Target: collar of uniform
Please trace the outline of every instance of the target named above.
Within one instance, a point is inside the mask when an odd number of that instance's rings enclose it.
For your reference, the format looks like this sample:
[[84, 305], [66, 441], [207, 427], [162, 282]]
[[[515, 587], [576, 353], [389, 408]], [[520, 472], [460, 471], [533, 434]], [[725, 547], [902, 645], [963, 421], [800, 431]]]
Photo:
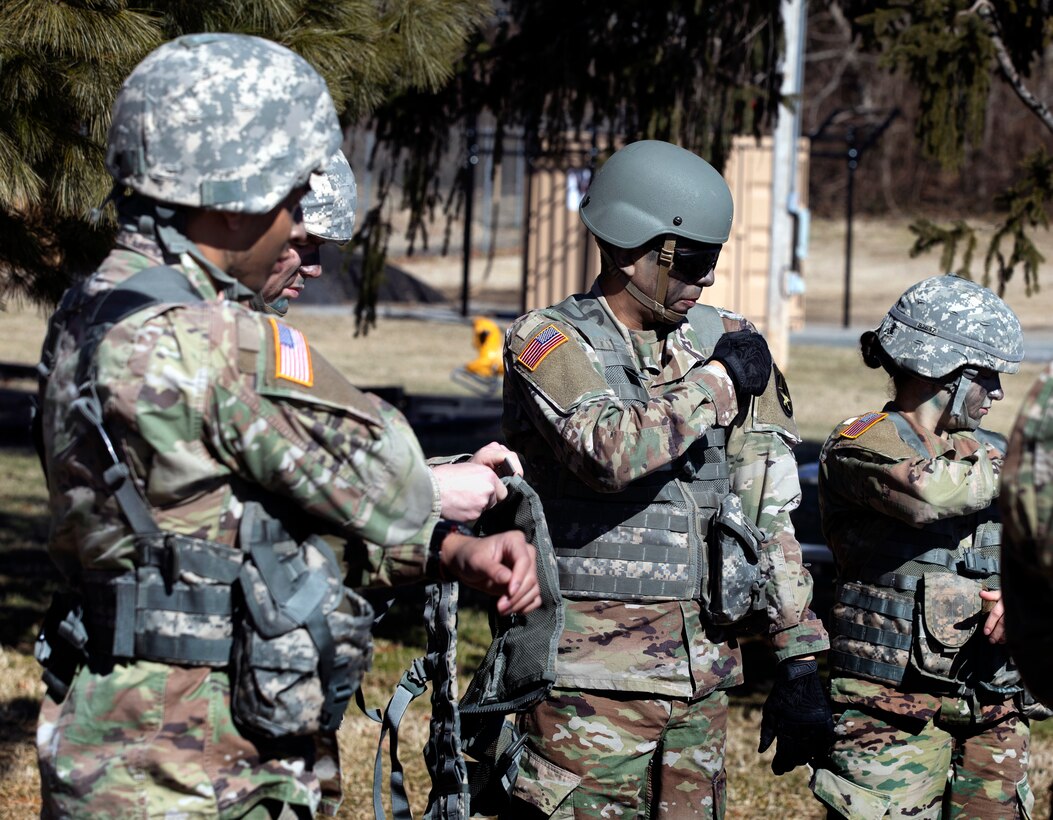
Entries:
[[117, 246], [127, 250], [133, 251], [147, 258], [156, 265], [161, 265], [165, 264], [164, 254], [160, 246], [153, 237], [134, 231], [121, 229], [118, 233], [115, 242]]
[[901, 413], [894, 403], [890, 401], [882, 408], [883, 412], [895, 412], [919, 435], [934, 458], [947, 455], [954, 455], [957, 450], [953, 437], [948, 435], [945, 439], [934, 432], [921, 427], [914, 423], [910, 417]]
[[[689, 321], [685, 320], [678, 325], [669, 329], [665, 339], [665, 349], [668, 361], [655, 363], [657, 372], [651, 374], [653, 378], [651, 384], [658, 385], [674, 383], [680, 380], [692, 367], [697, 365], [700, 359], [689, 351], [690, 345], [684, 344], [691, 326]], [[589, 292], [599, 303], [621, 335], [629, 349], [636, 353], [636, 348], [630, 331], [615, 315], [604, 296], [597, 278]]]
[[618, 318], [610, 307], [602, 291], [599, 278], [594, 281], [589, 294], [596, 299], [629, 348], [633, 350], [633, 343], [628, 329]]
[[213, 280], [204, 267], [186, 252], [179, 256], [180, 267], [185, 273], [192, 286], [206, 301], [214, 301], [219, 299], [220, 295]]

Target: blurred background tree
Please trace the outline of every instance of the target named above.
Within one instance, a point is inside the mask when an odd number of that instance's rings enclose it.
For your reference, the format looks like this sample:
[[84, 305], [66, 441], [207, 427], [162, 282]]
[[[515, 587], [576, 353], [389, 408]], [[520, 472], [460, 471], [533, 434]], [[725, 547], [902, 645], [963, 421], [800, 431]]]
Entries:
[[[813, 4], [810, 17], [804, 104], [806, 130], [836, 107], [900, 108], [903, 114], [872, 152], [877, 182], [860, 191], [859, 211], [910, 216], [915, 240], [911, 255], [939, 250], [939, 271], [979, 277], [1002, 292], [1018, 270], [1029, 294], [1038, 288], [1038, 267], [1044, 260], [1032, 241], [1033, 230], [1048, 228], [1053, 189], [1053, 116], [1044, 100], [1053, 98], [1053, 68], [1049, 60], [1053, 29], [1050, 0], [846, 0]], [[812, 208], [822, 214], [832, 215], [840, 201], [841, 174], [812, 175]]]
[[[152, 47], [180, 33], [207, 30], [241, 31], [276, 39], [302, 53], [326, 76], [344, 124], [370, 130], [373, 191], [358, 223], [355, 246], [362, 254], [359, 318], [367, 327], [393, 229], [389, 217], [394, 206], [408, 213], [408, 251], [429, 247], [431, 226], [446, 219], [443, 246], [464, 206], [464, 179], [439, 172], [451, 155], [463, 157], [477, 117], [493, 124], [497, 167], [504, 131], [517, 130], [537, 149], [556, 151], [570, 143], [592, 144], [598, 160], [620, 140], [659, 138], [678, 142], [722, 166], [733, 135], [769, 133], [780, 107], [782, 24], [778, 0], [670, 0], [665, 3], [596, 4], [581, 0], [337, 0], [324, 4], [302, 0], [141, 0], [132, 8], [126, 0], [5, 0], [0, 9], [0, 295], [18, 294], [53, 303], [73, 276], [92, 270], [112, 239], [112, 226], [91, 227], [86, 217], [110, 188], [101, 160], [110, 107], [121, 80]], [[879, 182], [859, 190], [859, 211], [915, 216], [916, 252], [940, 247], [942, 269], [970, 273], [976, 261], [976, 229], [966, 217], [1002, 209], [983, 263], [1001, 287], [1022, 267], [1027, 288], [1035, 287], [1041, 258], [1027, 234], [1046, 223], [1053, 178], [1051, 118], [1042, 101], [1050, 92], [1050, 67], [1043, 61], [1053, 32], [1048, 0], [813, 0], [809, 6], [806, 83], [801, 101], [806, 131], [835, 107], [899, 106], [904, 112], [873, 152]], [[844, 186], [842, 174], [812, 173], [812, 208], [830, 216]], [[936, 211], [956, 215], [947, 226], [926, 218]]]
[[111, 106], [122, 80], [147, 53], [161, 43], [186, 32], [233, 31], [262, 36], [283, 43], [305, 56], [325, 76], [344, 124], [356, 121], [384, 101], [411, 88], [422, 93], [435, 92], [449, 79], [470, 35], [491, 13], [487, 0], [383, 0], [328, 0], [324, 4], [302, 0], [139, 0], [133, 5], [123, 0], [5, 0], [0, 10], [0, 298], [18, 294], [41, 303], [54, 303], [73, 277], [93, 270], [112, 242], [114, 226], [108, 222], [92, 227], [87, 216], [101, 202], [112, 185], [102, 162]]

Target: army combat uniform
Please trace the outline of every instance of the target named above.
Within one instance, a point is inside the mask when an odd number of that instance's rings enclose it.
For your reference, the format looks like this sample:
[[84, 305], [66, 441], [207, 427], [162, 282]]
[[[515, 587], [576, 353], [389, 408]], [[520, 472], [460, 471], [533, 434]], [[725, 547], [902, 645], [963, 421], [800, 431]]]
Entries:
[[1052, 363], [1032, 387], [1024, 401], [1011, 436], [1002, 479], [1000, 498], [1005, 530], [1003, 550], [1003, 585], [1008, 637], [1012, 651], [1031, 692], [1046, 705], [1053, 705], [1053, 676], [1049, 667], [1053, 659], [1053, 633], [1048, 604], [1053, 594], [1053, 367]]
[[812, 785], [818, 797], [842, 817], [976, 818], [1028, 817], [1033, 800], [1028, 784], [1029, 724], [1018, 708], [1019, 678], [1004, 645], [992, 645], [984, 634], [981, 589], [998, 589], [1000, 527], [993, 514], [1005, 441], [982, 430], [936, 434], [912, 424], [891, 402], [881, 411], [846, 420], [837, 427], [822, 449], [819, 488], [824, 533], [836, 559], [838, 582], [830, 629], [831, 696], [839, 719], [828, 766], [817, 771]]
[[[708, 566], [706, 531], [718, 508], [741, 505], [739, 515], [763, 531], [760, 561], [769, 570], [766, 581], [754, 581], [754, 604], [763, 598], [768, 632], [780, 660], [826, 649], [826, 633], [808, 609], [812, 589], [788, 516], [801, 497], [791, 446], [798, 441], [789, 396], [777, 371], [763, 396], [740, 409], [729, 379], [705, 361], [723, 332], [750, 327], [743, 318], [699, 304], [683, 323], [667, 332], [629, 331], [615, 317], [596, 284], [591, 292], [518, 319], [506, 333], [504, 429], [508, 445], [523, 455], [526, 477], [543, 501], [559, 569], [566, 623], [558, 647], [556, 689], [521, 721], [529, 740], [515, 788], [517, 797], [550, 816], [565, 817], [721, 816], [724, 811], [726, 690], [742, 682], [741, 656], [732, 632], [715, 624], [702, 600], [725, 568]], [[609, 770], [627, 773], [612, 796]], [[727, 582], [732, 587], [736, 568], [729, 567]]]
[[[356, 390], [290, 326], [218, 296], [211, 279], [188, 255], [169, 260], [171, 278], [183, 277], [201, 300], [150, 305], [111, 327], [96, 350], [94, 384], [105, 426], [161, 531], [190, 537], [208, 553], [206, 563], [170, 547], [147, 555], [139, 548], [120, 505], [102, 477], [113, 464], [91, 424], [76, 409], [86, 322], [85, 311], [58, 312], [51, 322], [43, 359], [50, 364], [41, 419], [52, 516], [49, 552], [82, 602], [88, 654], [61, 703], [46, 698], [37, 735], [46, 816], [107, 817], [157, 816], [218, 817], [269, 816], [267, 803], [300, 807], [298, 814], [335, 811], [336, 802], [321, 803], [320, 781], [339, 778], [334, 746], [307, 736], [272, 741], [249, 735], [233, 723], [231, 710], [229, 585], [213, 578], [201, 567], [240, 566], [239, 527], [247, 502], [259, 502], [300, 538], [309, 533], [330, 533], [349, 541], [356, 572], [388, 584], [422, 577], [439, 505], [438, 490], [404, 418], [391, 407]], [[144, 234], [125, 232], [96, 274], [66, 297], [88, 299], [162, 263], [161, 250]], [[174, 588], [189, 599], [227, 602], [210, 616], [157, 609], [152, 596], [165, 600]], [[160, 662], [149, 657], [185, 653], [212, 661]]]

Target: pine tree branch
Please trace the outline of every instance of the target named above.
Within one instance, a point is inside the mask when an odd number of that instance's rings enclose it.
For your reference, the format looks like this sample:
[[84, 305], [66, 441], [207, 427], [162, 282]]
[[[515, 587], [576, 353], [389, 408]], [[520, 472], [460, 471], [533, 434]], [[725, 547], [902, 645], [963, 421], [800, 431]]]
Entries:
[[995, 49], [999, 65], [1004, 77], [1020, 99], [1039, 119], [1049, 130], [1053, 133], [1053, 112], [1027, 88], [1013, 62], [1002, 38], [991, 0], [978, 0], [971, 8], [963, 13], [976, 13], [985, 24]]

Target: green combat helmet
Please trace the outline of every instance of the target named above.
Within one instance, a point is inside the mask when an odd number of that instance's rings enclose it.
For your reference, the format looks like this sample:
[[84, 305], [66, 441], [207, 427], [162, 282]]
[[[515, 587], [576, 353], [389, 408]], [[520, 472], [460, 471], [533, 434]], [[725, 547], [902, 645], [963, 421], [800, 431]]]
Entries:
[[[307, 61], [285, 47], [261, 38], [236, 33], [189, 34], [164, 44], [147, 56], [125, 80], [114, 104], [105, 163], [113, 179], [122, 227], [152, 235], [170, 254], [188, 253], [223, 285], [228, 296], [245, 292], [231, 277], [212, 266], [182, 232], [177, 206], [254, 214], [268, 213], [321, 168], [339, 147], [342, 132], [325, 82]], [[120, 196], [125, 188], [132, 189], [131, 203]]]
[[354, 174], [344, 154], [338, 150], [329, 158], [325, 171], [312, 174], [310, 178], [310, 188], [301, 201], [305, 230], [310, 235], [342, 244], [348, 242], [353, 234], [357, 204], [357, 189]]
[[730, 189], [720, 173], [702, 158], [685, 149], [664, 141], [644, 140], [629, 144], [612, 155], [597, 172], [579, 208], [581, 219], [592, 234], [614, 246], [627, 249], [641, 248], [664, 236], [665, 241], [659, 253], [659, 271], [654, 294], [645, 294], [631, 281], [626, 285], [633, 297], [652, 310], [657, 321], [680, 323], [686, 315], [671, 310], [663, 304], [678, 238], [695, 244], [722, 245], [729, 238], [733, 215], [733, 203]]
[[883, 350], [900, 367], [925, 379], [942, 380], [957, 373], [950, 386], [953, 392], [950, 419], [962, 429], [974, 429], [977, 421], [964, 418], [964, 402], [968, 386], [980, 368], [1008, 374], [1017, 372], [1023, 357], [1022, 330], [1018, 318], [1005, 302], [986, 287], [954, 275], [938, 275], [919, 282], [905, 291], [889, 311], [876, 332], [877, 340]]

